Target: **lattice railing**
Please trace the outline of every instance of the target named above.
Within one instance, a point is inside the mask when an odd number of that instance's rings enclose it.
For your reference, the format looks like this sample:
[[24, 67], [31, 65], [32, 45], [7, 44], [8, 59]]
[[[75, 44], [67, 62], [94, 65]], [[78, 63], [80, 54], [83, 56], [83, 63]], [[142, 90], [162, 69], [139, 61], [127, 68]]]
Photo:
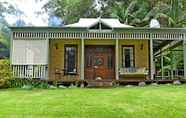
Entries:
[[117, 38], [122, 39], [150, 39], [149, 33], [119, 33], [119, 37]]
[[182, 33], [152, 33], [152, 39], [163, 40], [183, 40], [184, 38], [184, 34]]
[[183, 40], [184, 38], [184, 33], [176, 32], [155, 32], [151, 33], [147, 32], [126, 32], [122, 33], [112, 32], [14, 32], [13, 35], [14, 39], [47, 39], [45, 38], [54, 39], [78, 39], [82, 38], [87, 39], [147, 39], [147, 40], [151, 38], [155, 40]]
[[46, 79], [47, 75], [47, 66], [45, 65], [12, 65], [13, 75], [13, 77], [18, 78], [33, 78], [42, 79]]
[[15, 32], [14, 31], [13, 36], [16, 40], [17, 38], [20, 39], [25, 39], [23, 38], [31, 39], [29, 38], [34, 39], [38, 39], [36, 38], [43, 39], [41, 38], [46, 39], [48, 37], [47, 32]]

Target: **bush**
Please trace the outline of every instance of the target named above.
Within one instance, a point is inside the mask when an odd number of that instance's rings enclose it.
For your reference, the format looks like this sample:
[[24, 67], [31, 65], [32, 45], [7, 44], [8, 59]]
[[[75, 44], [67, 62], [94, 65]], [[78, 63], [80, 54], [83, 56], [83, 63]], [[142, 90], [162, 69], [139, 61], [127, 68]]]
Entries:
[[16, 79], [12, 79], [10, 82], [10, 87], [13, 88], [25, 88], [23, 89], [27, 88], [25, 89], [30, 88], [35, 88], [48, 89], [49, 87], [49, 86], [48, 82], [44, 81], [35, 80], [30, 78], [31, 79], [26, 78], [28, 79], [22, 79], [18, 78]]
[[0, 88], [5, 88], [9, 87], [9, 83], [10, 85], [9, 80], [11, 80], [13, 78], [12, 73], [12, 71], [9, 60], [7, 59], [4, 59], [0, 60]]
[[49, 89], [47, 88], [49, 88], [49, 84], [46, 82], [37, 82], [35, 83], [34, 84], [34, 88]]

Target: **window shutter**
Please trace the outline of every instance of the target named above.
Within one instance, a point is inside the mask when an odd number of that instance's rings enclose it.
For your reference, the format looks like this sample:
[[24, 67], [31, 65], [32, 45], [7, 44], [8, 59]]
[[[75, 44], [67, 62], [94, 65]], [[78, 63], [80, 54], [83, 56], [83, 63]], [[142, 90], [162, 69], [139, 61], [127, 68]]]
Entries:
[[12, 64], [15, 65], [46, 65], [48, 61], [47, 60], [47, 55], [48, 57], [47, 51], [48, 49], [47, 40], [13, 40], [12, 58]]

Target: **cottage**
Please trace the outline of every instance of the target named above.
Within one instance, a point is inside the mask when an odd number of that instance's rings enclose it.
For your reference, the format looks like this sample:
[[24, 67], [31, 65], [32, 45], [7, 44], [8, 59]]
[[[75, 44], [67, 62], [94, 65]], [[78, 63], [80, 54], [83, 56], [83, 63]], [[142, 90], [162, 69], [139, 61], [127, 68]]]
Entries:
[[[186, 37], [186, 30], [179, 28], [138, 28], [120, 23], [118, 19], [94, 18], [82, 18], [76, 23], [67, 25], [63, 27], [11, 27], [12, 32], [11, 41], [11, 65], [12, 63], [14, 77], [19, 78], [32, 78], [48, 80], [59, 80], [63, 81], [80, 80], [123, 80], [132, 79], [136, 80], [140, 79], [144, 80], [153, 79], [154, 71], [154, 63], [153, 54], [155, 50], [154, 46], [156, 45], [156, 52], [158, 49], [157, 47], [168, 41], [183, 41]], [[186, 45], [184, 44], [184, 49], [186, 49]], [[186, 68], [186, 63], [184, 67]]]

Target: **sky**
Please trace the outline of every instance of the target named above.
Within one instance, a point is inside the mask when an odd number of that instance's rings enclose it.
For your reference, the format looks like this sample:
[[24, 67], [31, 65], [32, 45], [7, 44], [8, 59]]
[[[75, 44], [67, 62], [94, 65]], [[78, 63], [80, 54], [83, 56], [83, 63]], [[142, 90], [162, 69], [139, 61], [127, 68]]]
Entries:
[[11, 4], [16, 8], [20, 9], [23, 13], [24, 11], [24, 15], [21, 15], [17, 14], [17, 17], [12, 15], [6, 15], [6, 19], [10, 25], [14, 23], [15, 23], [15, 21], [19, 19], [24, 20], [26, 24], [30, 24], [34, 26], [47, 26], [48, 24], [48, 14], [46, 13], [42, 13], [41, 15], [37, 15], [36, 12], [43, 11], [45, 10], [42, 9], [43, 5], [49, 0], [41, 0], [43, 1], [37, 0], [3, 0], [1, 1], [5, 1]]
[[[16, 17], [15, 15], [8, 15], [7, 13], [5, 18], [7, 22], [11, 25], [15, 23], [17, 20], [21, 20], [26, 21], [24, 22], [28, 25], [37, 26], [47, 26], [48, 24], [48, 20], [49, 16], [48, 15], [44, 10], [43, 8], [42, 10], [43, 5], [49, 1], [50, 0], [0, 0], [6, 2], [7, 2], [12, 5], [16, 8], [25, 13], [23, 14], [25, 15], [21, 15], [17, 13]], [[96, 5], [95, 9], [100, 10], [101, 7], [99, 3], [99, 0], [94, 0], [94, 1]], [[45, 12], [39, 15], [36, 14], [36, 12]]]

